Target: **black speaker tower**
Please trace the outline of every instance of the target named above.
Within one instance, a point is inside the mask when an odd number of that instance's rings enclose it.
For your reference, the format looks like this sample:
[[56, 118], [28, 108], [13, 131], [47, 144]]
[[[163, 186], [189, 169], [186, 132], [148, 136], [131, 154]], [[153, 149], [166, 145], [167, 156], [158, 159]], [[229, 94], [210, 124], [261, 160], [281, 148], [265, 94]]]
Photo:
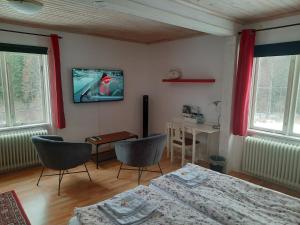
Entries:
[[147, 95], [143, 95], [143, 137], [147, 137], [148, 135], [148, 108], [149, 96]]

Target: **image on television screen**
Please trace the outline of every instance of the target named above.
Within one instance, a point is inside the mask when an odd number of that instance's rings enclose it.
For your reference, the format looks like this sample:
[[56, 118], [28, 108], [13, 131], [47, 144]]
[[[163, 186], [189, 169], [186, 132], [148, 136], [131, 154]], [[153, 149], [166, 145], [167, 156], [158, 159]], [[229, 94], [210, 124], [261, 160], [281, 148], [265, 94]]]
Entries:
[[122, 70], [117, 70], [95, 69], [88, 69], [72, 68], [73, 84], [73, 98], [75, 103], [93, 102], [110, 101], [118, 101], [124, 99], [124, 79]]

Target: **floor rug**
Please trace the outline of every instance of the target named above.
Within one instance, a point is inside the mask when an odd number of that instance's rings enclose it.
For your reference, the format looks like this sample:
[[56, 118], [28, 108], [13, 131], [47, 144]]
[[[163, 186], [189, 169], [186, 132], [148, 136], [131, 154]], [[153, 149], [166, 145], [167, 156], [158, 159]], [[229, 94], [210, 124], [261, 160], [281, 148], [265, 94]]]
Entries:
[[30, 225], [30, 221], [29, 221], [21, 204], [15, 192], [13, 191], [8, 191], [10, 192], [1, 193], [0, 196], [0, 225]]

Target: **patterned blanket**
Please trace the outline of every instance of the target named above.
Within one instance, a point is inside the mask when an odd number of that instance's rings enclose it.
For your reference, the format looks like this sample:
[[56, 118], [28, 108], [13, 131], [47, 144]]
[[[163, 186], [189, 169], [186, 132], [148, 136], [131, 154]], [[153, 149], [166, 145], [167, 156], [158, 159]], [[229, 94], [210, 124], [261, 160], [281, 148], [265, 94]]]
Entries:
[[[202, 224], [213, 225], [221, 225], [218, 222], [208, 217], [202, 213], [187, 206], [177, 201], [171, 196], [168, 197], [155, 190], [145, 186], [139, 186], [132, 190], [133, 192], [141, 197], [146, 201], [158, 206], [157, 212], [151, 217], [146, 221], [141, 224], [146, 225], [162, 224], [166, 225], [198, 225]], [[98, 209], [97, 204], [89, 206], [75, 209], [75, 214], [77, 218], [81, 225], [107, 225], [114, 224], [102, 211]]]
[[188, 205], [212, 219], [221, 223], [230, 225], [235, 224], [293, 224], [300, 225], [300, 200], [241, 180], [233, 177], [222, 174], [191, 164], [185, 166], [204, 175], [209, 177], [205, 180], [197, 186], [193, 187], [188, 187], [172, 178], [172, 176], [168, 175], [163, 176], [152, 181], [151, 185], [176, 198], [182, 202]]

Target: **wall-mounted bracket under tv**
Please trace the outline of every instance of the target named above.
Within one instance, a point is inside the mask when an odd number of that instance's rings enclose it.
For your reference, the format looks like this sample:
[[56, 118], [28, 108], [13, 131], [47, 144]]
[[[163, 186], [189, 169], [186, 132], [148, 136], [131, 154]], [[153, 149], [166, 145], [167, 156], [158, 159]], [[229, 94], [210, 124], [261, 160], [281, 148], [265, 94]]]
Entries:
[[124, 78], [122, 70], [112, 69], [94, 69], [76, 68], [72, 68], [73, 88], [73, 99], [74, 103], [100, 102], [107, 101], [119, 101], [124, 99]]

